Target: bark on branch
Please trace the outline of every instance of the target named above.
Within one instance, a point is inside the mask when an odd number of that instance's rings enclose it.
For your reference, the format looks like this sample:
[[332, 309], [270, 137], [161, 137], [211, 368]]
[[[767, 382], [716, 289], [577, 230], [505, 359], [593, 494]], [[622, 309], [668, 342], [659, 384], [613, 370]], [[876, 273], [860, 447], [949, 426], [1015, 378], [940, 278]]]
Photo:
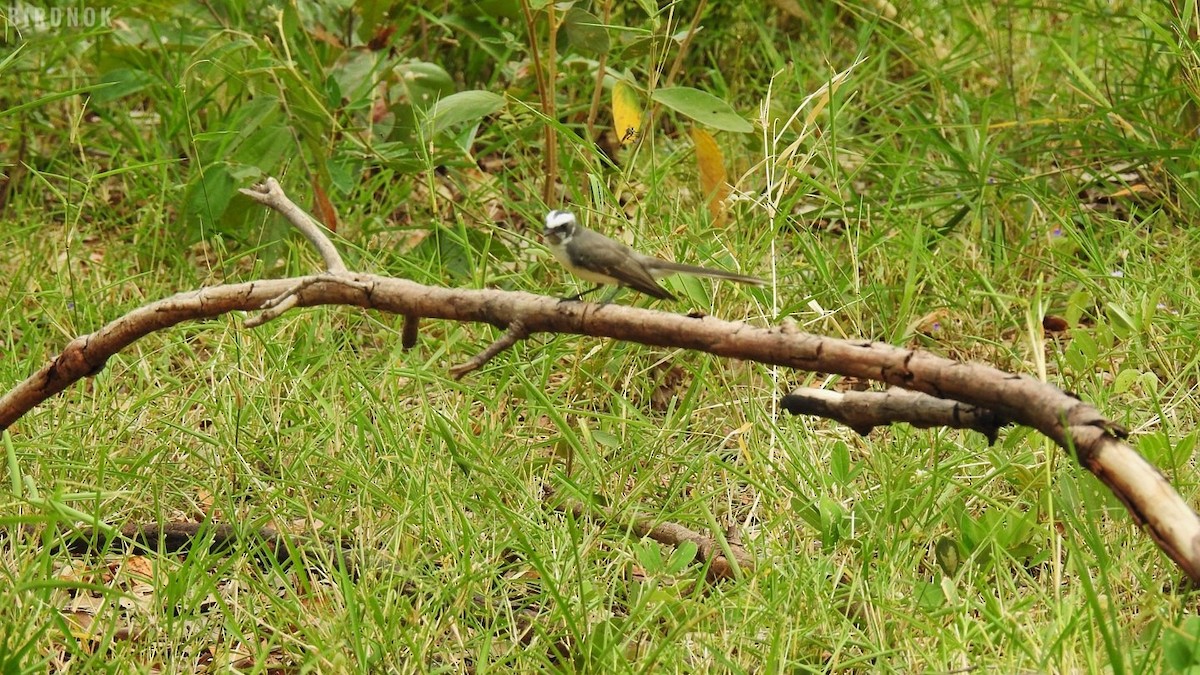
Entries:
[[1000, 429], [1010, 422], [992, 410], [894, 387], [884, 392], [839, 392], [822, 389], [798, 388], [782, 398], [780, 404], [783, 409], [795, 415], [806, 414], [832, 419], [848, 426], [861, 435], [866, 436], [877, 426], [890, 425], [897, 422], [906, 422], [918, 428], [946, 427], [975, 430], [988, 438], [989, 443], [995, 443]]

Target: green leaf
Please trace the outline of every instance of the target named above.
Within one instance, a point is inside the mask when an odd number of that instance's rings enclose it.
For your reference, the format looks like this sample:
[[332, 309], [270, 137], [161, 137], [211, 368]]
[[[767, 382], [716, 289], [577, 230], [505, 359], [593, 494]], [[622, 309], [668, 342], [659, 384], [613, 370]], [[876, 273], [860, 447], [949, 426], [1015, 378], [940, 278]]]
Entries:
[[[196, 135], [194, 141], [199, 149], [199, 162], [204, 165], [225, 161], [232, 155], [236, 155], [243, 143], [250, 139], [256, 139], [260, 129], [265, 125], [273, 124], [282, 127], [288, 127], [283, 120], [282, 108], [278, 99], [270, 96], [263, 96], [249, 101], [238, 108], [219, 127]], [[268, 143], [276, 142], [269, 139]]]
[[845, 510], [840, 503], [829, 497], [823, 496], [819, 498], [821, 522], [821, 539], [823, 547], [827, 550], [831, 549], [841, 538], [841, 530], [840, 526], [845, 518]]
[[666, 565], [666, 570], [668, 574], [678, 574], [688, 567], [695, 559], [698, 547], [693, 541], [683, 541], [669, 558]]
[[1111, 388], [1114, 394], [1121, 394], [1130, 391], [1139, 378], [1141, 374], [1138, 370], [1131, 368], [1125, 368], [1118, 372]]
[[413, 249], [412, 255], [418, 257], [427, 259], [450, 275], [453, 279], [464, 281], [473, 279], [483, 259], [494, 256], [511, 259], [511, 253], [507, 251], [503, 244], [478, 229], [454, 229], [438, 226]]
[[139, 69], [123, 68], [110, 71], [101, 76], [102, 83], [109, 85], [96, 91], [92, 96], [97, 103], [107, 103], [126, 96], [139, 92], [154, 83], [156, 78], [151, 74]]
[[698, 278], [690, 275], [674, 275], [665, 283], [675, 294], [684, 296], [698, 306], [707, 306], [711, 301], [709, 286]]
[[595, 430], [591, 432], [593, 440], [599, 445], [614, 449], [620, 449], [622, 445], [621, 439], [610, 433], [600, 430]]
[[980, 523], [967, 513], [963, 513], [960, 519], [959, 524], [960, 539], [962, 547], [967, 554], [972, 554], [983, 542], [987, 533]]
[[435, 64], [421, 61], [415, 61], [397, 65], [393, 69], [397, 84], [403, 94], [402, 102], [423, 109], [430, 107], [439, 99], [451, 95], [455, 88], [453, 80], [445, 69]]
[[440, 100], [433, 106], [429, 118], [433, 134], [439, 133], [455, 125], [470, 121], [476, 122], [502, 108], [505, 101], [504, 97], [491, 92], [480, 90], [473, 90], [456, 93]]
[[17, 457], [16, 452], [9, 433], [7, 429], [0, 433], [5, 448], [10, 481], [11, 494], [19, 500], [23, 494], [20, 464]]
[[1106, 313], [1116, 333], [1123, 338], [1127, 338], [1131, 332], [1140, 331], [1141, 327], [1131, 314], [1122, 306], [1112, 302], [1106, 303]]
[[362, 158], [349, 153], [344, 153], [335, 151], [325, 164], [333, 188], [343, 195], [348, 195], [357, 187], [365, 165]]
[[0, 73], [2, 73], [9, 68], [12, 64], [16, 62], [18, 55], [20, 55], [27, 43], [22, 43], [17, 45], [15, 49], [10, 52], [3, 60], [0, 60]]
[[598, 17], [578, 7], [572, 7], [564, 16], [561, 28], [570, 46], [579, 52], [586, 55], [597, 56], [608, 53], [611, 46], [607, 30]]
[[211, 233], [217, 222], [224, 214], [236, 192], [237, 183], [226, 164], [215, 164], [207, 167], [202, 177], [190, 185], [184, 200], [185, 243], [189, 244], [200, 240]]
[[647, 575], [659, 574], [663, 569], [663, 562], [661, 552], [657, 543], [652, 541], [644, 541], [638, 546], [637, 553], [637, 558], [641, 566]]
[[412, 145], [407, 142], [396, 141], [376, 144], [373, 148], [376, 157], [391, 169], [403, 173], [416, 173], [426, 168], [426, 164], [418, 157]]
[[1085, 328], [1070, 330], [1072, 338], [1064, 352], [1066, 358], [1069, 364], [1078, 372], [1085, 372], [1098, 360], [1100, 348], [1093, 336]]
[[819, 509], [817, 503], [801, 501], [798, 497], [791, 500], [791, 509], [793, 513], [815, 530], [820, 531], [821, 527], [821, 518]]
[[960, 566], [961, 560], [961, 552], [958, 544], [953, 538], [944, 536], [937, 539], [934, 550], [936, 562], [946, 576], [953, 576]]
[[[335, 83], [337, 92], [351, 101], [355, 101], [367, 98], [373, 91], [379, 79], [379, 72], [382, 52], [374, 52], [362, 50], [346, 50], [331, 69], [328, 85]], [[341, 102], [335, 99], [332, 104], [337, 105]]]
[[619, 60], [624, 61], [635, 60], [646, 56], [656, 52], [657, 48], [661, 47], [662, 39], [651, 36], [632, 38], [626, 37], [626, 41], [623, 41], [624, 46], [621, 51]]
[[830, 461], [830, 472], [835, 481], [839, 484], [844, 486], [848, 484], [852, 478], [851, 473], [851, 463], [848, 446], [843, 442], [838, 442], [834, 446], [831, 452]]
[[753, 125], [740, 116], [724, 101], [712, 95], [697, 89], [685, 87], [676, 87], [656, 90], [652, 95], [652, 99], [677, 112], [705, 125], [722, 130], [741, 133], [749, 133], [753, 131]]
[[657, 17], [660, 11], [657, 3], [652, 0], [637, 0], [638, 4], [645, 13], [650, 17]]
[[1182, 672], [1200, 663], [1200, 621], [1200, 617], [1192, 616], [1187, 618], [1176, 628], [1168, 628], [1163, 635], [1163, 652], [1164, 660], [1169, 669], [1175, 672]]
[[92, 84], [52, 93], [40, 98], [29, 101], [0, 110], [0, 118], [46, 105], [52, 102], [89, 92], [96, 92], [106, 87], [115, 86], [111, 83], [104, 82]]
[[267, 174], [275, 174], [281, 172], [281, 165], [285, 155], [290, 161], [298, 151], [295, 145], [292, 131], [289, 127], [281, 125], [273, 125], [264, 128], [250, 137], [238, 148], [235, 157], [239, 162], [257, 167]]
[[1076, 291], [1068, 297], [1067, 304], [1067, 308], [1064, 314], [1064, 318], [1070, 326], [1079, 326], [1081, 318], [1087, 314], [1089, 310], [1095, 303], [1094, 299], [1091, 295], [1084, 291]]
[[1197, 439], [1197, 432], [1193, 432], [1181, 437], [1175, 445], [1171, 452], [1172, 457], [1171, 468], [1180, 467], [1191, 458], [1194, 453]]
[[937, 610], [946, 605], [946, 597], [944, 591], [939, 583], [933, 583], [925, 581], [919, 581], [915, 586], [915, 598], [918, 606], [927, 611]]

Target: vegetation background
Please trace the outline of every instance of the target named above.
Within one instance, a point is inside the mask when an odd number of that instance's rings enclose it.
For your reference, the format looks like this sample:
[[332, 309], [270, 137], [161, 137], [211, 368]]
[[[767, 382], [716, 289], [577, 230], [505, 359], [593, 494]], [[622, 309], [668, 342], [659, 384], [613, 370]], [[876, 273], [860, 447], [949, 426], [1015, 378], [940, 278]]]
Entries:
[[[790, 316], [807, 331], [905, 344], [1045, 378], [1101, 407], [1194, 505], [1200, 279], [1197, 275], [1197, 5], [1190, 1], [946, 2], [776, 0], [770, 3], [640, 2], [216, 2], [77, 4], [108, 21], [8, 4], [0, 56], [0, 388], [6, 390], [46, 363], [66, 342], [147, 301], [214, 283], [309, 273], [319, 260], [284, 224], [235, 192], [271, 175], [333, 228], [350, 267], [444, 285], [570, 294], [577, 288], [537, 241], [543, 212], [568, 204], [596, 227], [659, 255], [766, 276], [765, 290], [671, 278], [676, 304], [625, 294], [618, 301], [773, 325]], [[571, 337], [537, 336], [460, 382], [445, 373], [494, 339], [491, 327], [428, 322], [414, 351], [399, 349], [399, 318], [329, 307], [294, 312], [252, 331], [234, 315], [153, 335], [15, 425], [5, 445], [9, 482], [0, 497], [0, 662], [3, 672], [339, 672], [505, 670], [628, 671], [1195, 671], [1200, 665], [1195, 593], [1103, 487], [1040, 436], [1013, 428], [994, 445], [964, 432], [893, 427], [862, 438], [830, 422], [782, 417], [776, 399], [795, 384], [846, 387], [855, 383], [689, 353]], [[256, 552], [70, 558], [28, 531], [82, 524], [203, 520], [354, 541], [355, 568], [326, 558], [265, 565]], [[742, 579], [713, 586], [689, 553], [627, 535], [636, 515], [737, 536], [758, 562]], [[576, 521], [547, 506], [546, 489], [594, 503], [609, 524]], [[715, 177], [732, 185], [719, 207], [710, 202]]]

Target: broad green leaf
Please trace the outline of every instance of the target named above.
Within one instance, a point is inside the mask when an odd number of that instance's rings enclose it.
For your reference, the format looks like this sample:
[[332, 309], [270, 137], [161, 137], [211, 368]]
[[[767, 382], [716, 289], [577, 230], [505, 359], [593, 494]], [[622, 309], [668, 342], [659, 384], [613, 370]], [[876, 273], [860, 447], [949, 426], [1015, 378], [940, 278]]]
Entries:
[[379, 79], [380, 65], [383, 59], [382, 53], [363, 50], [346, 50], [338, 59], [331, 69], [330, 79], [337, 84], [337, 91], [352, 102], [369, 96]]
[[946, 604], [946, 597], [940, 583], [934, 583], [922, 580], [916, 583], [914, 587], [914, 596], [918, 606], [927, 611], [937, 610]]
[[433, 133], [436, 134], [458, 124], [470, 121], [477, 122], [482, 118], [495, 112], [503, 107], [505, 100], [503, 96], [483, 90], [472, 90], [456, 93], [440, 100], [433, 106], [429, 116]]
[[402, 93], [399, 103], [407, 103], [425, 110], [441, 98], [449, 96], [454, 92], [455, 86], [452, 78], [443, 68], [435, 64], [421, 61], [413, 61], [395, 66], [393, 72], [396, 77], [396, 82]]
[[959, 523], [960, 542], [964, 550], [968, 555], [974, 552], [984, 540], [987, 534], [984, 527], [968, 513], [962, 513]]
[[683, 87], [660, 89], [652, 93], [652, 99], [679, 113], [708, 126], [722, 130], [740, 133], [749, 133], [753, 131], [753, 126], [738, 114], [724, 101], [710, 94], [693, 88]]
[[512, 260], [512, 254], [502, 242], [477, 229], [463, 229], [457, 230], [438, 226], [411, 251], [413, 256], [426, 259], [439, 267], [453, 279], [460, 281], [472, 280], [479, 269], [480, 261], [494, 256], [504, 260]]
[[398, 172], [405, 174], [418, 172], [426, 168], [426, 164], [417, 155], [411, 142], [386, 142], [377, 144], [373, 148], [376, 157], [383, 162], [389, 168]]
[[644, 542], [637, 548], [637, 558], [641, 566], [646, 573], [651, 575], [659, 573], [663, 570], [664, 565], [660, 549], [656, 542], [648, 541], [650, 542]]
[[664, 281], [668, 288], [677, 295], [682, 295], [698, 306], [707, 306], [712, 301], [709, 290], [710, 286], [699, 278], [691, 275], [675, 275]]
[[239, 107], [217, 127], [196, 136], [195, 141], [200, 151], [199, 158], [202, 164], [207, 164], [226, 161], [231, 155], [236, 154], [244, 142], [255, 137], [265, 125], [284, 126], [282, 108], [277, 98], [270, 96], [261, 96], [247, 102]]
[[815, 502], [805, 502], [798, 498], [791, 499], [791, 510], [793, 514], [797, 516], [815, 530], [820, 531], [821, 527], [821, 519], [818, 506]]
[[357, 187], [366, 162], [360, 157], [352, 154], [335, 151], [325, 162], [325, 167], [330, 179], [330, 185], [342, 195], [347, 195]]
[[653, 53], [660, 47], [663, 39], [647, 35], [647, 36], [634, 38], [626, 37], [626, 41], [620, 42], [623, 46], [619, 55], [619, 61], [630, 61], [645, 57]]
[[685, 541], [680, 543], [678, 547], [669, 558], [666, 564], [666, 572], [669, 574], [678, 574], [688, 567], [695, 559], [698, 547], [693, 541]]
[[614, 449], [620, 449], [622, 445], [621, 439], [610, 433], [600, 430], [596, 430], [592, 432], [592, 439], [599, 445]]
[[1143, 330], [1142, 328], [1128, 311], [1122, 306], [1113, 302], [1106, 303], [1106, 313], [1113, 327], [1122, 338], [1126, 338], [1131, 332]]
[[219, 163], [208, 166], [200, 179], [191, 182], [185, 195], [183, 212], [185, 228], [184, 244], [189, 244], [200, 240], [209, 234], [225, 213], [239, 185], [226, 164]]
[[565, 13], [561, 27], [571, 47], [582, 54], [596, 56], [608, 53], [611, 45], [607, 31], [599, 18], [589, 12], [578, 7], [573, 7]]
[[1117, 394], [1121, 394], [1130, 391], [1141, 375], [1139, 370], [1132, 368], [1126, 368], [1119, 371], [1111, 386], [1112, 393]]
[[1178, 627], [1169, 627], [1164, 631], [1162, 644], [1164, 660], [1169, 669], [1175, 672], [1183, 672], [1193, 667], [1200, 662], [1200, 617], [1192, 616], [1183, 619]]
[[284, 156], [290, 159], [298, 152], [292, 131], [289, 127], [282, 125], [272, 125], [264, 128], [241, 144], [234, 157], [240, 162], [258, 167], [267, 174], [279, 173]]

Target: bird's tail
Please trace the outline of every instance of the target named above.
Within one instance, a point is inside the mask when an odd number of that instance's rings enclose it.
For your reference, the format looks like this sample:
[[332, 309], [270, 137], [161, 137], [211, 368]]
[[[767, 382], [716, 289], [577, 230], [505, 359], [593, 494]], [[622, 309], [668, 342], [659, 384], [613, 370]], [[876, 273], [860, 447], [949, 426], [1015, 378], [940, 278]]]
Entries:
[[658, 276], [674, 273], [682, 273], [696, 276], [720, 279], [758, 286], [764, 286], [768, 282], [759, 278], [709, 268], [679, 263], [656, 258], [650, 266], [652, 271]]

